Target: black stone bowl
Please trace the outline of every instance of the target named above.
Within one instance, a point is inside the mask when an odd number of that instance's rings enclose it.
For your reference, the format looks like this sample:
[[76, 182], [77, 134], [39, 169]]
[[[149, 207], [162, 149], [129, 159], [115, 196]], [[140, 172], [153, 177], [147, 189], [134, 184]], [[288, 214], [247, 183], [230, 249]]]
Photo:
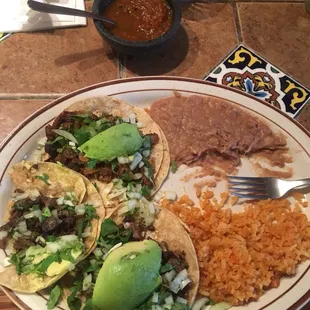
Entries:
[[[102, 21], [94, 20], [94, 23], [99, 33], [112, 48], [117, 51], [125, 54], [134, 55], [143, 55], [155, 52], [161, 50], [165, 45], [177, 32], [180, 26], [181, 22], [181, 9], [178, 0], [167, 0], [173, 12], [172, 23], [168, 31], [161, 36], [155, 39], [147, 41], [139, 42], [141, 41], [132, 41], [126, 40], [119, 38], [112, 34]], [[92, 9], [93, 13], [102, 14], [104, 10], [109, 4], [112, 0], [95, 0]]]

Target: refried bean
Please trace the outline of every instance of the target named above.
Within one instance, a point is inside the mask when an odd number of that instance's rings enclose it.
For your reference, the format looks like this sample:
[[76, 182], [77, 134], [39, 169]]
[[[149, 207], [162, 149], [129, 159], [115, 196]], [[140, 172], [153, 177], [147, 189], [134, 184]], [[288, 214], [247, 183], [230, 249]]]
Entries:
[[123, 39], [131, 41], [146, 41], [158, 38], [169, 30], [172, 22], [172, 10], [166, 0], [113, 0], [103, 12], [104, 16], [116, 22], [117, 26], [109, 28], [109, 31], [116, 36]]
[[213, 166], [217, 166], [227, 173], [231, 173], [240, 163], [240, 155], [249, 155], [262, 150], [286, 149], [286, 138], [280, 133], [274, 133], [264, 121], [259, 119], [246, 111], [218, 98], [194, 95], [189, 97], [176, 96], [162, 99], [152, 103], [149, 113], [152, 118], [162, 129], [168, 141], [170, 151], [171, 159], [176, 161], [179, 165], [183, 163], [192, 166], [201, 166], [208, 170], [209, 174], [214, 174]]

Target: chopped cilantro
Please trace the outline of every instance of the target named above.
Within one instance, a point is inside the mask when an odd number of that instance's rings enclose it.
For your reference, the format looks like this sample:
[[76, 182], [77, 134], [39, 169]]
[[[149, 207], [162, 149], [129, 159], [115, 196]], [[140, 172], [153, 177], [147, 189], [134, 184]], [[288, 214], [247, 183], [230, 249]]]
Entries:
[[42, 216], [46, 217], [50, 217], [51, 216], [51, 212], [49, 208], [47, 206], [42, 213]]
[[143, 147], [146, 149], [151, 149], [151, 137], [149, 136], [145, 136], [144, 138]]
[[56, 241], [57, 237], [53, 235], [49, 235], [44, 239], [48, 242], [52, 242]]
[[56, 285], [52, 290], [50, 293], [49, 299], [46, 304], [47, 308], [47, 309], [51, 310], [52, 309], [57, 305], [61, 295], [62, 295], [62, 291], [59, 285]]
[[71, 293], [68, 297], [67, 299], [67, 303], [69, 307], [70, 310], [80, 310], [82, 306], [82, 304], [81, 300], [77, 297], [76, 297], [78, 293], [82, 288], [82, 284], [83, 278], [80, 274], [79, 280], [78, 278], [74, 283], [73, 287], [70, 288]]
[[58, 262], [59, 263], [61, 262], [61, 258], [60, 257], [59, 252], [57, 252], [52, 254], [46, 258], [36, 266], [35, 270], [39, 273], [45, 273], [50, 265], [54, 262]]
[[151, 188], [148, 186], [143, 186], [141, 189], [141, 194], [145, 197], [150, 197], [151, 195]]
[[49, 176], [45, 173], [44, 172], [42, 176], [35, 176], [35, 178], [40, 180], [44, 182], [45, 184], [50, 185], [49, 181], [47, 180], [49, 180]]
[[114, 173], [117, 166], [117, 164], [115, 161], [111, 163], [111, 168]]
[[122, 173], [119, 177], [121, 180], [126, 181], [131, 181], [132, 179], [132, 177], [130, 173], [126, 172], [124, 173]]
[[62, 140], [63, 140], [65, 139], [61, 136], [57, 136], [54, 140], [50, 141], [47, 141], [46, 144], [50, 145], [58, 142]]
[[90, 159], [87, 163], [87, 165], [86, 163], [87, 168], [92, 169], [95, 167], [98, 161], [97, 159]]
[[71, 248], [67, 248], [66, 250], [60, 252], [60, 259], [63, 260], [70, 261], [71, 263], [75, 262], [75, 260], [71, 253], [72, 251], [72, 249]]
[[36, 204], [31, 207], [31, 208], [33, 211], [40, 210], [41, 210], [40, 205]]
[[92, 303], [92, 299], [88, 299], [85, 303], [85, 305], [83, 309], [84, 310], [93, 310]]
[[132, 232], [130, 229], [125, 229], [117, 226], [115, 222], [111, 219], [105, 219], [101, 225], [101, 231], [99, 239], [98, 244], [103, 247], [107, 250], [111, 249], [112, 247], [121, 242], [124, 244], [125, 243], [129, 242], [130, 238], [131, 238]]
[[173, 174], [177, 171], [178, 167], [177, 168], [177, 164], [175, 160], [172, 160], [171, 164], [171, 168], [170, 169]]
[[170, 264], [166, 264], [162, 266], [161, 265], [160, 273], [162, 274], [170, 271], [174, 269], [174, 266]]
[[97, 219], [99, 218], [96, 212], [96, 210], [92, 205], [86, 204], [85, 205], [85, 210], [84, 217], [86, 217], [88, 219]]
[[15, 265], [17, 274], [20, 275], [22, 272], [21, 260], [19, 254], [17, 253], [13, 253], [9, 260], [9, 262], [14, 265]]

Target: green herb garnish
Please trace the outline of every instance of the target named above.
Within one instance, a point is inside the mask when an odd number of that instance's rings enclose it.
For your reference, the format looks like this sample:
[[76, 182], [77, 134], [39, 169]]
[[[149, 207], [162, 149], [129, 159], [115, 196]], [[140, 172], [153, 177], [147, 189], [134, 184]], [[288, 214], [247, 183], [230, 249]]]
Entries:
[[35, 176], [35, 179], [38, 179], [44, 182], [45, 184], [50, 185], [52, 185], [47, 181], [49, 180], [49, 176], [45, 173], [44, 172], [42, 176]]
[[56, 285], [52, 290], [50, 293], [49, 299], [46, 304], [47, 308], [47, 309], [51, 310], [52, 309], [57, 305], [61, 295], [62, 295], [62, 290], [59, 285]]
[[178, 167], [177, 168], [177, 164], [175, 160], [172, 160], [171, 164], [171, 168], [170, 169], [173, 174], [177, 171]]
[[160, 273], [162, 274], [170, 271], [174, 269], [174, 266], [170, 264], [166, 264], [162, 266], [161, 265]]
[[50, 217], [51, 216], [51, 212], [49, 208], [47, 206], [42, 213], [42, 216], [46, 217]]
[[95, 167], [98, 161], [97, 159], [90, 159], [87, 163], [87, 165], [86, 163], [87, 168], [92, 169]]

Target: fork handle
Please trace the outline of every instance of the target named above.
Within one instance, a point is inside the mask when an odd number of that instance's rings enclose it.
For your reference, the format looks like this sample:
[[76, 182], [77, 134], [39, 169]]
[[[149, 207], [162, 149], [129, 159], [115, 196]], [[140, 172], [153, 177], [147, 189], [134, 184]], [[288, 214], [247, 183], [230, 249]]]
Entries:
[[[305, 178], [307, 179], [303, 179], [291, 181], [293, 186], [293, 189], [300, 189], [310, 186], [310, 178]], [[295, 183], [296, 185], [293, 184]]]

